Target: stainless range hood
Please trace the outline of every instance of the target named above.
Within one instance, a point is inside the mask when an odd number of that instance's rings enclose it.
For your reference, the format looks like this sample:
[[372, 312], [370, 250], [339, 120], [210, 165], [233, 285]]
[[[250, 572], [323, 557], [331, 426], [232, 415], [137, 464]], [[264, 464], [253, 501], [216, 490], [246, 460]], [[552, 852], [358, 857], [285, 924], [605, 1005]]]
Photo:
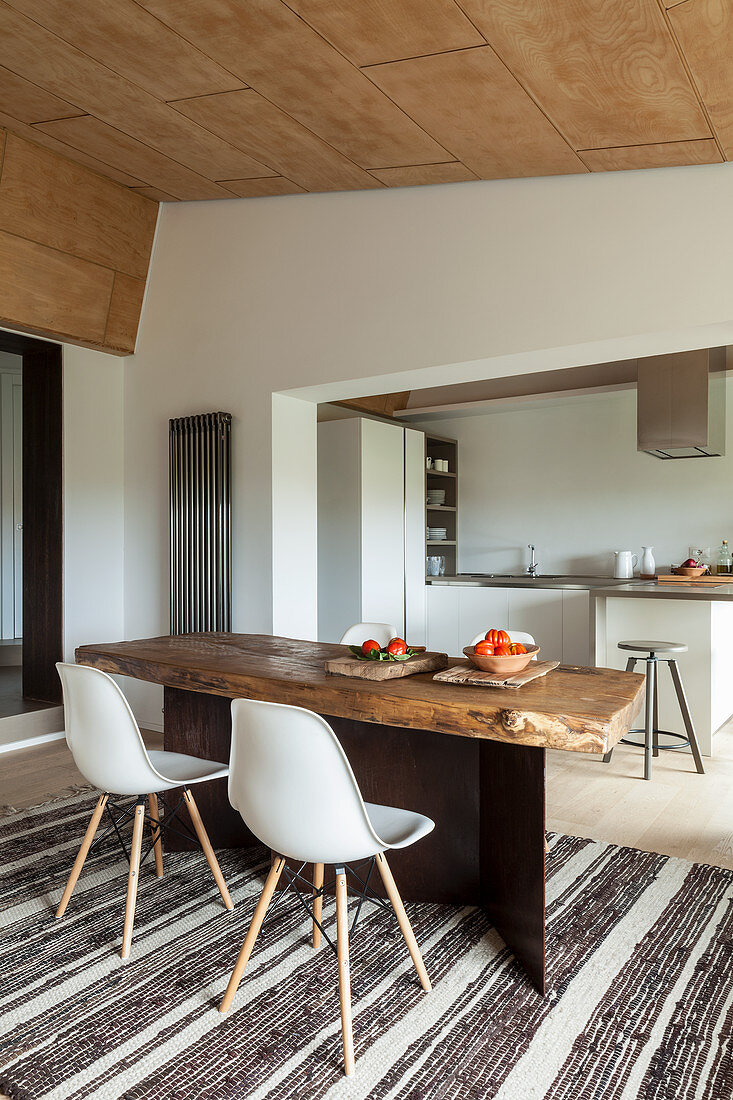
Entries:
[[722, 347], [649, 357], [638, 360], [637, 406], [638, 449], [661, 459], [694, 458], [725, 455], [725, 388], [726, 348]]

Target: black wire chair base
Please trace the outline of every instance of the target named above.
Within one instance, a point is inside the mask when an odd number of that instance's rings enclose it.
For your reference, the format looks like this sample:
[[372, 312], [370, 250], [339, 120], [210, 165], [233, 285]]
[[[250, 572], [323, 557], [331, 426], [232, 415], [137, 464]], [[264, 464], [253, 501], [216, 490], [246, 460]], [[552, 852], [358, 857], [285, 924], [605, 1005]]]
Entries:
[[[338, 949], [321, 922], [315, 915], [313, 903], [335, 887], [336, 877], [324, 882], [323, 886], [315, 890], [312, 883], [301, 873], [306, 865], [304, 861], [296, 871], [285, 864], [283, 873], [287, 879], [287, 884], [270, 907], [265, 919], [268, 923], [287, 895], [292, 890], [299, 902], [315, 925], [319, 928], [324, 938], [332, 950], [336, 955]], [[370, 889], [369, 885], [376, 861], [376, 855], [354, 866], [343, 864], [344, 871], [361, 885], [356, 912], [352, 922], [349, 935], [353, 935], [360, 917], [364, 901], [368, 900], [381, 907], [396, 920], [396, 915], [392, 907]], [[361, 868], [365, 863], [369, 865], [365, 878], [361, 877], [355, 867]], [[299, 881], [308, 888], [308, 894], [304, 896], [298, 886]]]
[[166, 831], [185, 839], [190, 840], [200, 847], [200, 843], [196, 834], [178, 815], [184, 803], [186, 787], [183, 793], [173, 809], [162, 793], [157, 793], [158, 803], [162, 803], [165, 813], [155, 819], [148, 810], [147, 796], [133, 797], [125, 801], [108, 799], [105, 806], [105, 811], [111, 823], [105, 833], [96, 837], [89, 850], [88, 856], [110, 837], [115, 836], [129, 865], [130, 861], [130, 852], [119, 826], [133, 821], [136, 807], [141, 804], [145, 808], [144, 817], [144, 827], [149, 824], [151, 831], [151, 840], [140, 860], [141, 866], [153, 851], [158, 841]]

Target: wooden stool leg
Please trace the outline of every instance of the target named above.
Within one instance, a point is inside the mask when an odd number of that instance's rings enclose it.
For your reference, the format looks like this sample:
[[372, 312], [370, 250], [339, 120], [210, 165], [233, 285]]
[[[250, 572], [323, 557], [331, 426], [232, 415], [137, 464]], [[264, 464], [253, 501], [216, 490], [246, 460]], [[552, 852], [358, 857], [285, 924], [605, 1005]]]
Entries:
[[232, 910], [234, 906], [225, 881], [196, 804], [190, 790], [187, 787], [184, 791], [184, 796], [194, 828], [227, 910]]
[[321, 931], [316, 921], [322, 922], [322, 910], [323, 896], [321, 892], [324, 881], [324, 864], [320, 863], [314, 865], [313, 884], [313, 911], [314, 915], [312, 944], [314, 949], [319, 948], [321, 943]]
[[67, 882], [55, 916], [59, 918], [64, 914], [92, 843], [108, 800], [108, 794], [103, 793], [98, 800]]
[[156, 873], [158, 878], [163, 878], [163, 864], [160, 821], [158, 801], [156, 793], [150, 793], [148, 797], [151, 820], [151, 830], [154, 842], [154, 854]]
[[383, 853], [379, 853], [376, 858], [378, 867], [386, 891], [397, 917], [399, 925], [424, 991], [429, 992], [432, 988], [423, 960], [400, 895]]
[[670, 660], [669, 665], [674, 685], [695, 764], [698, 773], [703, 775], [705, 771], [695, 731], [681, 678], [679, 672], [676, 660]]
[[270, 902], [285, 864], [284, 858], [278, 856], [273, 862], [253, 915], [250, 925], [223, 998], [219, 1008], [219, 1013], [226, 1013], [231, 1006], [232, 1001], [240, 982]]
[[339, 866], [336, 870], [336, 907], [337, 929], [337, 948], [342, 1038], [345, 1075], [349, 1076], [354, 1074], [354, 1055], [351, 998], [348, 926], [348, 901], [345, 869]]
[[131, 947], [139, 874], [140, 859], [144, 826], [145, 810], [144, 800], [139, 800], [135, 808], [129, 870], [121, 956], [124, 960], [129, 957]]

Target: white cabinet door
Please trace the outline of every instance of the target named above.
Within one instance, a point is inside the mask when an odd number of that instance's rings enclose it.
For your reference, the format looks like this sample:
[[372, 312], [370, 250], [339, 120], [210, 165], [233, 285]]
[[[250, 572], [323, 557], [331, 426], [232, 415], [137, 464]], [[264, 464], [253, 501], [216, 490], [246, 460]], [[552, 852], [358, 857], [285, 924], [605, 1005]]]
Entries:
[[588, 591], [562, 591], [563, 617], [563, 654], [562, 659], [564, 664], [587, 666], [591, 664], [590, 647], [590, 599]]
[[430, 651], [444, 652], [451, 656], [462, 656], [460, 640], [459, 621], [459, 588], [445, 585], [427, 585], [426, 590], [427, 620], [427, 646]]
[[505, 629], [508, 623], [508, 602], [510, 590], [502, 588], [460, 587], [459, 609], [460, 646], [457, 652], [462, 655], [462, 649], [470, 644], [475, 636], [480, 632], [484, 634], [491, 628]]
[[425, 525], [426, 521], [425, 476], [425, 433], [409, 428], [404, 430], [404, 498], [405, 558], [405, 596], [406, 640], [412, 645], [426, 645]]
[[507, 625], [510, 630], [521, 630], [530, 633], [541, 648], [541, 659], [563, 661], [563, 617], [562, 590], [521, 588], [508, 590], [508, 604]]
[[363, 419], [361, 423], [361, 546], [362, 622], [390, 622], [400, 635], [404, 633], [405, 541], [404, 512], [404, 429], [399, 426]]

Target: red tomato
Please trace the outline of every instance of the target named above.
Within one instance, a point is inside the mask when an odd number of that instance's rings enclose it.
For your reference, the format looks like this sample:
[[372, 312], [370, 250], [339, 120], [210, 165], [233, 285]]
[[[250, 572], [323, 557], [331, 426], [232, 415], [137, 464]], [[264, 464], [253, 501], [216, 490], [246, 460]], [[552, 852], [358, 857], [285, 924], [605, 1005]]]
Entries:
[[388, 642], [387, 650], [390, 655], [397, 655], [395, 656], [404, 655], [407, 651], [407, 644], [402, 638], [396, 637]]
[[494, 647], [494, 656], [506, 656], [512, 654], [512, 649], [511, 645], [505, 644], [499, 644]]
[[506, 631], [493, 628], [485, 634], [485, 640], [489, 642], [495, 646], [500, 645], [508, 645], [511, 641], [510, 637]]
[[379, 651], [381, 647], [379, 645], [375, 640], [370, 639], [363, 642], [361, 647], [363, 655], [368, 655], [371, 651], [375, 650]]
[[494, 646], [489, 642], [484, 640], [477, 643], [474, 648], [474, 653], [483, 656], [494, 656]]
[[513, 643], [510, 645], [511, 653], [514, 655], [526, 654], [527, 652], [526, 647], [521, 643]]

